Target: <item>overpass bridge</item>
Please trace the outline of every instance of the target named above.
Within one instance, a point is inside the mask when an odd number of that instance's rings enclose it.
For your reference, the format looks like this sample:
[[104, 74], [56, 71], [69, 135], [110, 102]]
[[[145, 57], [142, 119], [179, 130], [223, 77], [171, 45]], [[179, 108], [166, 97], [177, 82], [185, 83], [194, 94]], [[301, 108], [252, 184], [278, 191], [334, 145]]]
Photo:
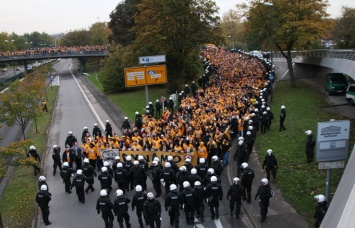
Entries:
[[[305, 64], [329, 68], [333, 69], [335, 71], [344, 73], [348, 75], [355, 81], [355, 50], [328, 49], [320, 50], [314, 50], [306, 51], [292, 52], [293, 60], [293, 64]], [[280, 53], [274, 53], [274, 62], [282, 61], [286, 61]]]

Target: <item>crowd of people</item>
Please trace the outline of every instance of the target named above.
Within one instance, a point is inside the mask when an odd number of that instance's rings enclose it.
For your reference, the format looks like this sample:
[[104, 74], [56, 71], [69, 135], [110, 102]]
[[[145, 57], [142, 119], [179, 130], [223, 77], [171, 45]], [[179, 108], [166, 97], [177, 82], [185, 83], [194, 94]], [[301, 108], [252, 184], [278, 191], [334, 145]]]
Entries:
[[[274, 115], [267, 103], [272, 84], [268, 79], [272, 71], [270, 65], [243, 54], [230, 52], [217, 48], [206, 48], [202, 54], [205, 58], [205, 73], [196, 83], [192, 82], [191, 86], [186, 85], [184, 90], [180, 92], [177, 102], [177, 109], [174, 113], [174, 101], [170, 98], [163, 106], [158, 99], [155, 105], [151, 102], [146, 107], [145, 113], [136, 112], [135, 120], [130, 122], [126, 116], [121, 127], [123, 134], [119, 136], [112, 132], [112, 127], [108, 119], [103, 133], [96, 123], [91, 134], [85, 126], [80, 140], [70, 131], [65, 142], [65, 150], [62, 154], [58, 145], [53, 145], [53, 176], [58, 167], [65, 186], [65, 190], [69, 195], [74, 186], [80, 202], [85, 203], [85, 195], [94, 190], [93, 185], [96, 176], [101, 185], [100, 197], [97, 202], [96, 209], [102, 216], [106, 227], [112, 227], [115, 214], [121, 228], [125, 222], [127, 227], [131, 226], [128, 211], [129, 203], [136, 212], [140, 226], [144, 228], [143, 221], [153, 227], [161, 227], [162, 205], [156, 198], [163, 194], [162, 185], [164, 189], [165, 202], [164, 206], [169, 215], [171, 226], [179, 227], [180, 210], [184, 210], [187, 224], [194, 224], [194, 216], [204, 222], [205, 203], [209, 207], [212, 219], [219, 219], [219, 203], [225, 194], [230, 203], [230, 213], [239, 220], [241, 201], [251, 202], [251, 188], [254, 177], [254, 173], [248, 162], [257, 134], [265, 134], [271, 127]], [[135, 160], [129, 155], [124, 157], [116, 156], [113, 164], [103, 161], [100, 151], [107, 149], [150, 151], [158, 150], [165, 151], [174, 151], [188, 154], [195, 150], [198, 162], [197, 166], [191, 165], [191, 159], [187, 157], [183, 166], [178, 167], [171, 155], [163, 162], [157, 156], [148, 163], [142, 155]], [[261, 222], [265, 221], [270, 199], [274, 194], [270, 186], [270, 175], [276, 178], [278, 164], [272, 150], [268, 149], [262, 167], [267, 173], [255, 195], [255, 200], [259, 199]], [[229, 163], [229, 156], [237, 163], [237, 174], [226, 194], [221, 187], [221, 174]], [[279, 131], [286, 130], [284, 123], [286, 116], [285, 106], [281, 106]], [[113, 203], [109, 198], [114, 180], [117, 184], [116, 198]], [[146, 193], [148, 179], [151, 179], [155, 192]], [[125, 193], [135, 189], [135, 193], [132, 199], [126, 198]], [[231, 139], [237, 140], [237, 148], [232, 150]], [[43, 213], [43, 222], [48, 223], [48, 213]], [[74, 173], [77, 175], [71, 180]]]

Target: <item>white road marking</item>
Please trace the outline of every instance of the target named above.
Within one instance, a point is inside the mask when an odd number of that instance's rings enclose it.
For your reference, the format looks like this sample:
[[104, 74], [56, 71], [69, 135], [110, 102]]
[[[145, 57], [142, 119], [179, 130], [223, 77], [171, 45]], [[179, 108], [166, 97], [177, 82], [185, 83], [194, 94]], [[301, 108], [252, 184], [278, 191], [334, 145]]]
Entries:
[[221, 219], [216, 219], [218, 220], [214, 220], [214, 222], [217, 228], [223, 228], [223, 226], [220, 220]]

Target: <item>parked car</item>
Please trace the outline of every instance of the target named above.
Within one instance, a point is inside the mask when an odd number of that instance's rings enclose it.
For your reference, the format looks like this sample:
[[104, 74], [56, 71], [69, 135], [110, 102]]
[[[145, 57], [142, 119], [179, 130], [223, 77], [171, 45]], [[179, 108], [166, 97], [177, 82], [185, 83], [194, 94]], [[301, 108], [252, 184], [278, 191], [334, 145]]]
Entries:
[[262, 59], [263, 57], [263, 55], [259, 52], [260, 51], [254, 50], [250, 52], [251, 55]]
[[346, 76], [342, 73], [328, 73], [326, 76], [325, 90], [327, 91], [329, 95], [332, 95], [334, 93], [345, 93], [348, 86], [348, 81]]
[[2, 71], [3, 73], [7, 72], [7, 68], [3, 68]]
[[345, 96], [346, 101], [348, 101], [350, 105], [353, 105], [351, 106], [355, 105], [355, 84], [351, 84], [347, 87], [346, 94], [346, 98]]
[[15, 68], [16, 71], [20, 71], [20, 68], [18, 67]]

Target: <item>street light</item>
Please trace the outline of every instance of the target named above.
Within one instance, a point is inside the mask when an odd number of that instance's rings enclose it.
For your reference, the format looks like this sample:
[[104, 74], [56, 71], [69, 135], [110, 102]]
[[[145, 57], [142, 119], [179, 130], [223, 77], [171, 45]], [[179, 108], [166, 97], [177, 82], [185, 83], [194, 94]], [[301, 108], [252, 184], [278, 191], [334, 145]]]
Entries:
[[[273, 3], [267, 2], [265, 2], [262, 4], [268, 7], [271, 7], [270, 24], [270, 60], [271, 64], [270, 71], [272, 74], [273, 66], [273, 5], [274, 7]], [[273, 100], [273, 82], [272, 82], [275, 78], [275, 75], [272, 76], [274, 77], [271, 81], [270, 92], [270, 102], [274, 101]], [[269, 76], [270, 78], [270, 75]]]

